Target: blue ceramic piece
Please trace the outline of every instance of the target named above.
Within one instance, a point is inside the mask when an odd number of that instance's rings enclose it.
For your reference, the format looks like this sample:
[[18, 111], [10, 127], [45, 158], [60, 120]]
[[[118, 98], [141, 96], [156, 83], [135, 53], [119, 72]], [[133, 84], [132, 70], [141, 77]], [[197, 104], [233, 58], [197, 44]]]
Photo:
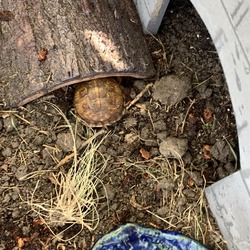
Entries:
[[207, 250], [209, 249], [196, 241], [176, 232], [167, 231], [150, 228], [146, 228], [135, 224], [128, 223], [119, 227], [115, 230], [105, 235], [97, 241], [95, 245], [91, 250]]

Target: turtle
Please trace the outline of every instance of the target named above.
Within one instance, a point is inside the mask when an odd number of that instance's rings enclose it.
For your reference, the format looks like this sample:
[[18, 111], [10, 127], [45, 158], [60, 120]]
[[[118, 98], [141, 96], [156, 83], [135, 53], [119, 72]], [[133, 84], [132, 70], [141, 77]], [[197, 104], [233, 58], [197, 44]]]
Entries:
[[115, 78], [110, 77], [106, 78], [101, 78], [90, 80], [85, 82], [77, 83], [74, 96], [74, 104], [76, 112], [90, 127], [103, 127], [114, 124], [116, 122], [121, 119], [125, 111], [125, 106], [124, 95], [120, 83]]

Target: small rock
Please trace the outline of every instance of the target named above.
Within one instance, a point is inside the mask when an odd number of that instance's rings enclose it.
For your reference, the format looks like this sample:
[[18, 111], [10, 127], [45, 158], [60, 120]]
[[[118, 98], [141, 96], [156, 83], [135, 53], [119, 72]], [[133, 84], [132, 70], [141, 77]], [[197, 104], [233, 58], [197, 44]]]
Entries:
[[138, 121], [137, 122], [137, 118], [133, 117], [129, 117], [124, 120], [124, 125], [126, 129], [127, 129], [131, 127], [135, 127], [136, 126]]
[[158, 147], [153, 147], [150, 149], [150, 153], [151, 157], [155, 157], [159, 156], [159, 151]]
[[157, 133], [157, 138], [162, 141], [167, 138], [168, 134], [169, 135], [167, 131], [164, 131]]
[[211, 88], [207, 88], [206, 91], [205, 91], [202, 93], [200, 93], [200, 98], [205, 99], [207, 99], [212, 95], [213, 91]]
[[216, 171], [219, 178], [220, 179], [222, 179], [226, 177], [227, 175], [228, 177], [228, 174], [226, 170], [221, 166], [219, 166]]
[[12, 141], [11, 144], [12, 148], [16, 148], [21, 144], [17, 141]]
[[178, 213], [183, 214], [186, 209], [187, 205], [187, 201], [188, 202], [186, 197], [180, 197], [182, 198], [177, 198], [176, 205], [176, 206]]
[[226, 170], [228, 174], [231, 174], [235, 172], [236, 170], [236, 166], [235, 166], [230, 162], [229, 162], [224, 165], [224, 169]]
[[165, 217], [169, 211], [168, 207], [167, 206], [163, 206], [165, 207], [162, 207], [158, 209], [157, 210], [157, 214], [160, 216]]
[[15, 172], [15, 176], [18, 180], [22, 180], [20, 179], [25, 176], [27, 173], [27, 167], [25, 166], [21, 166], [17, 168]]
[[224, 163], [226, 163], [228, 161], [228, 157], [230, 154], [231, 153], [230, 148], [227, 143], [226, 141], [222, 140], [218, 140], [211, 149], [210, 153], [211, 153], [214, 158]]
[[161, 189], [162, 190], [173, 191], [174, 187], [176, 186], [174, 182], [175, 181], [169, 180], [168, 180], [164, 178], [165, 179], [161, 179], [158, 183], [157, 188]]
[[13, 219], [20, 218], [20, 213], [19, 208], [15, 208], [17, 209], [14, 209], [12, 213], [12, 217]]
[[108, 185], [105, 185], [106, 194], [108, 198], [109, 201], [112, 201], [114, 199], [115, 195], [115, 190], [110, 184], [106, 184]]
[[34, 139], [33, 144], [37, 146], [42, 145], [44, 142], [46, 138], [45, 135], [43, 135], [37, 134]]
[[152, 95], [154, 99], [159, 101], [163, 104], [170, 106], [174, 105], [179, 102], [184, 98], [187, 96], [187, 91], [189, 90], [190, 86], [188, 82], [181, 80], [178, 76], [174, 75], [167, 75], [169, 76], [164, 76], [159, 80], [155, 82], [153, 89], [153, 93]]
[[125, 135], [125, 139], [124, 139], [126, 143], [131, 145], [138, 144], [140, 141], [140, 139], [138, 135], [133, 133], [130, 133]]
[[28, 236], [30, 233], [30, 226], [23, 226], [22, 231], [22, 232], [24, 236]]
[[[59, 133], [57, 136], [56, 144], [65, 152], [69, 152], [73, 150], [74, 142], [72, 136], [70, 132], [61, 132], [63, 133]], [[79, 148], [81, 144], [81, 140], [77, 135], [75, 139], [76, 141], [76, 147]]]
[[145, 82], [142, 80], [136, 80], [133, 84], [134, 88], [138, 90], [140, 93], [145, 87]]
[[141, 132], [140, 137], [144, 140], [150, 139], [152, 134], [151, 133], [149, 129], [150, 128], [144, 127], [141, 129]]
[[11, 148], [7, 147], [4, 149], [3, 148], [2, 155], [5, 157], [10, 157], [12, 155], [12, 151]]
[[167, 128], [166, 123], [165, 121], [161, 119], [161, 120], [156, 121], [158, 122], [154, 122], [154, 127], [156, 132], [165, 131], [166, 131]]
[[186, 152], [188, 148], [188, 140], [186, 139], [181, 139], [174, 137], [167, 137], [167, 138], [163, 140], [164, 141], [160, 143], [159, 148], [161, 154], [167, 158], [177, 158], [177, 159], [183, 156]]
[[6, 131], [6, 132], [10, 132], [14, 130], [15, 128], [16, 130], [17, 124], [17, 119], [13, 116], [12, 115], [7, 117], [4, 119], [4, 127]]
[[189, 174], [192, 179], [193, 179], [197, 186], [202, 186], [204, 185], [204, 181], [202, 177], [200, 172], [198, 171], [192, 171], [194, 172], [190, 172]]
[[190, 198], [194, 198], [196, 196], [196, 192], [192, 191], [194, 190], [189, 189], [185, 189], [184, 191], [183, 189], [183, 193], [186, 197]]
[[185, 196], [183, 197], [177, 198], [176, 203], [176, 207], [184, 207], [185, 208], [187, 201], [186, 197]]
[[9, 203], [11, 200], [11, 196], [8, 192], [4, 197], [2, 201], [3, 205], [5, 203]]

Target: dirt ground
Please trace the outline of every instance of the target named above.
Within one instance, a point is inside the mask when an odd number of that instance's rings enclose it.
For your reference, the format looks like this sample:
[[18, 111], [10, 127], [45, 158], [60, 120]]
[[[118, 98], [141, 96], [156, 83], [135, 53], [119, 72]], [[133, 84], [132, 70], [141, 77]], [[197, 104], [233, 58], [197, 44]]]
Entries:
[[[23, 249], [90, 249], [99, 237], [105, 234], [119, 225], [129, 222], [169, 230], [178, 231], [203, 243], [211, 249], [226, 249], [226, 245], [211, 214], [203, 192], [206, 187], [237, 170], [238, 154], [237, 136], [233, 110], [221, 65], [212, 41], [201, 19], [189, 1], [177, 0], [171, 2], [157, 36], [146, 37], [157, 71], [156, 79], [149, 81], [126, 79], [123, 84], [128, 102], [132, 100], [151, 83], [154, 83], [136, 103], [130, 107], [122, 119], [98, 137], [97, 141], [106, 136], [99, 149], [107, 163], [103, 172], [99, 171], [100, 181], [96, 189], [100, 196], [94, 195], [99, 221], [88, 224], [97, 228], [91, 231], [78, 225], [55, 223], [49, 227], [42, 221], [40, 207], [35, 211], [30, 201], [34, 204], [43, 204], [55, 194], [55, 178], [60, 172], [67, 173], [72, 165], [72, 159], [60, 167], [54, 167], [72, 152], [72, 142], [66, 121], [60, 113], [51, 103], [60, 108], [67, 118], [72, 128], [76, 128], [76, 122], [72, 100], [73, 87], [57, 91], [49, 95], [17, 109], [0, 113], [0, 193], [1, 200], [0, 215], [0, 250]], [[76, 140], [79, 145], [102, 129], [89, 130], [78, 122]], [[60, 234], [54, 238], [53, 233]]]

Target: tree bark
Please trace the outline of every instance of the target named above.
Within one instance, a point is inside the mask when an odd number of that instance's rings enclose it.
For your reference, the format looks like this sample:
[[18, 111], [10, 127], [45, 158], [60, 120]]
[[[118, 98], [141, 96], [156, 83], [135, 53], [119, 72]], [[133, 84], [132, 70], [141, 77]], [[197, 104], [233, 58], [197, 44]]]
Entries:
[[[6, 107], [12, 107], [24, 104], [58, 88], [90, 79], [113, 76], [127, 76], [139, 78], [145, 78], [150, 77], [155, 73], [149, 52], [143, 35], [139, 18], [132, 0], [73, 0], [1, 0], [0, 5], [0, 13], [4, 13], [2, 20], [0, 14], [0, 101]], [[5, 17], [8, 12], [10, 17]]]

